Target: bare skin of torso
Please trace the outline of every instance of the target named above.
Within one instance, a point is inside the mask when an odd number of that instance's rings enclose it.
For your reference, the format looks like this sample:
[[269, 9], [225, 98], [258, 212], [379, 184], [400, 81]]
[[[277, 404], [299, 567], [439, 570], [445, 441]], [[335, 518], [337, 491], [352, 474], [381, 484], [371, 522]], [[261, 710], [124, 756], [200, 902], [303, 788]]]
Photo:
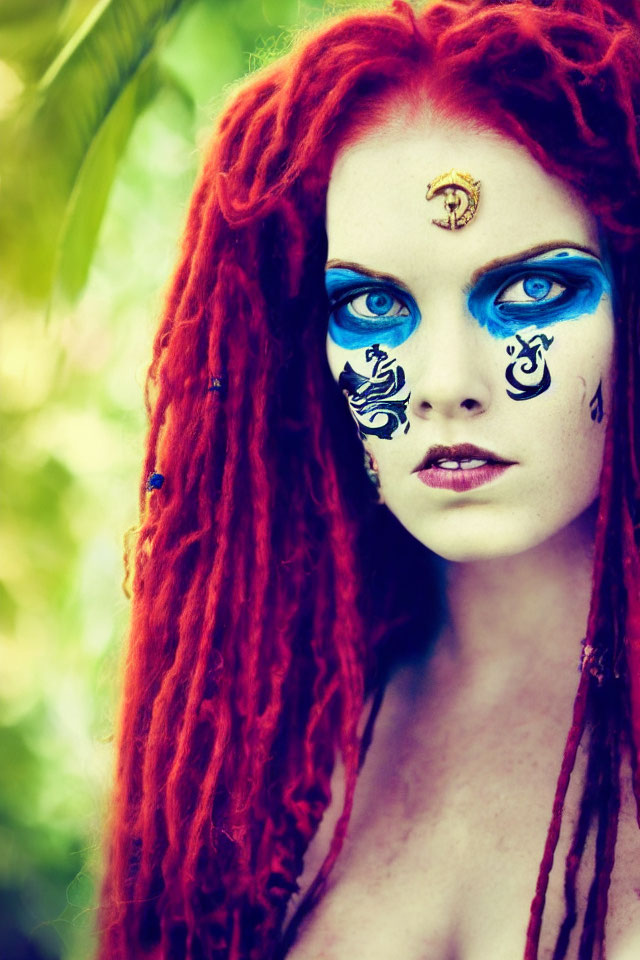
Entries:
[[[577, 688], [580, 647], [588, 612], [591, 562], [586, 527], [578, 525], [558, 539], [519, 557], [476, 565], [453, 565], [448, 577], [449, 622], [429, 659], [400, 667], [391, 678], [375, 727], [374, 738], [361, 773], [348, 835], [323, 898], [304, 922], [286, 960], [518, 960], [522, 957], [530, 905], [550, 819], [554, 791]], [[622, 808], [607, 922], [607, 960], [636, 960], [640, 955], [640, 839], [627, 759], [623, 767]], [[551, 960], [558, 930], [564, 916], [564, 863], [578, 808], [586, 760], [586, 739], [572, 779], [561, 837], [548, 892], [541, 941], [540, 960]], [[334, 775], [333, 801], [307, 854], [298, 903], [324, 858], [342, 802], [342, 769]], [[589, 841], [579, 879], [579, 902], [584, 905], [590, 882], [594, 840]], [[572, 941], [569, 960], [577, 958], [577, 942]]]

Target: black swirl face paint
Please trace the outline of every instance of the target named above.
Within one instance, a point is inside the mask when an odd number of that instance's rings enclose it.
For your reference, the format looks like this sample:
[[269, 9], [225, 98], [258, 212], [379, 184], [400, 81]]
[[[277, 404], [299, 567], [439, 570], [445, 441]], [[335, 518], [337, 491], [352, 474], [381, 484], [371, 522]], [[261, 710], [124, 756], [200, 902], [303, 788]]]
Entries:
[[404, 369], [381, 348], [377, 343], [366, 349], [365, 361], [374, 365], [368, 374], [357, 373], [348, 362], [339, 377], [338, 384], [346, 396], [361, 439], [372, 436], [384, 439], [392, 439], [404, 423], [404, 433], [408, 433], [409, 425], [406, 411], [411, 393], [407, 390]]
[[[554, 341], [554, 337], [547, 337], [541, 332], [526, 340], [516, 334], [516, 338], [520, 346], [520, 350], [513, 361], [509, 364], [505, 372], [506, 378], [513, 390], [506, 390], [508, 396], [515, 400], [526, 400], [538, 396], [547, 390], [551, 383], [550, 371], [543, 355]], [[507, 348], [508, 356], [513, 356], [517, 347], [510, 343]]]
[[603, 419], [604, 411], [602, 391], [602, 381], [600, 380], [598, 387], [594, 395], [590, 401], [590, 412], [592, 421], [596, 423], [601, 423]]

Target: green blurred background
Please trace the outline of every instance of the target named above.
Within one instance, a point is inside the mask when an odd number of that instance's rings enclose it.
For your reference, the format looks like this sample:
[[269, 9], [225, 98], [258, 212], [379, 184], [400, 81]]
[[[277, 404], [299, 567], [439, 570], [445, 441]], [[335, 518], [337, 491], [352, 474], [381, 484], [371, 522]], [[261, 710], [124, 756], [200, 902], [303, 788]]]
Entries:
[[343, 8], [368, 4], [289, 0], [0, 0], [0, 960], [88, 960], [94, 949], [95, 900], [100, 868], [101, 825], [107, 805], [120, 658], [129, 608], [121, 588], [123, 533], [136, 522], [138, 478], [145, 427], [142, 388], [154, 326], [176, 255], [178, 240], [202, 145], [230, 84], [289, 43], [291, 33]]

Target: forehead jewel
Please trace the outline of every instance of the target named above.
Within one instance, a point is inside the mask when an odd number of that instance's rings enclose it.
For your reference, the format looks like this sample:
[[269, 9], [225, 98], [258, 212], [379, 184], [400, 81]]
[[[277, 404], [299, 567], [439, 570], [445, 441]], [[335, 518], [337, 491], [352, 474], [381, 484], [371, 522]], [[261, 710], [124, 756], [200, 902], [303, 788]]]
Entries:
[[450, 171], [435, 178], [427, 185], [426, 200], [431, 201], [441, 197], [444, 204], [445, 217], [432, 219], [432, 223], [444, 229], [453, 230], [459, 229], [471, 222], [477, 212], [480, 196], [480, 181], [474, 180], [470, 174], [454, 170]]

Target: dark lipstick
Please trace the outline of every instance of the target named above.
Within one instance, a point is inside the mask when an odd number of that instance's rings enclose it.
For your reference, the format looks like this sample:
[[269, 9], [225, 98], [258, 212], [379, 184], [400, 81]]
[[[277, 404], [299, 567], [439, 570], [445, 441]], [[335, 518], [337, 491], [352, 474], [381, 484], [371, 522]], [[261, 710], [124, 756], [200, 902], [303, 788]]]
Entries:
[[465, 492], [492, 481], [501, 475], [514, 463], [484, 448], [466, 443], [449, 446], [437, 445], [429, 448], [426, 455], [415, 469], [419, 479], [426, 485], [438, 489], [446, 489], [456, 492]]

